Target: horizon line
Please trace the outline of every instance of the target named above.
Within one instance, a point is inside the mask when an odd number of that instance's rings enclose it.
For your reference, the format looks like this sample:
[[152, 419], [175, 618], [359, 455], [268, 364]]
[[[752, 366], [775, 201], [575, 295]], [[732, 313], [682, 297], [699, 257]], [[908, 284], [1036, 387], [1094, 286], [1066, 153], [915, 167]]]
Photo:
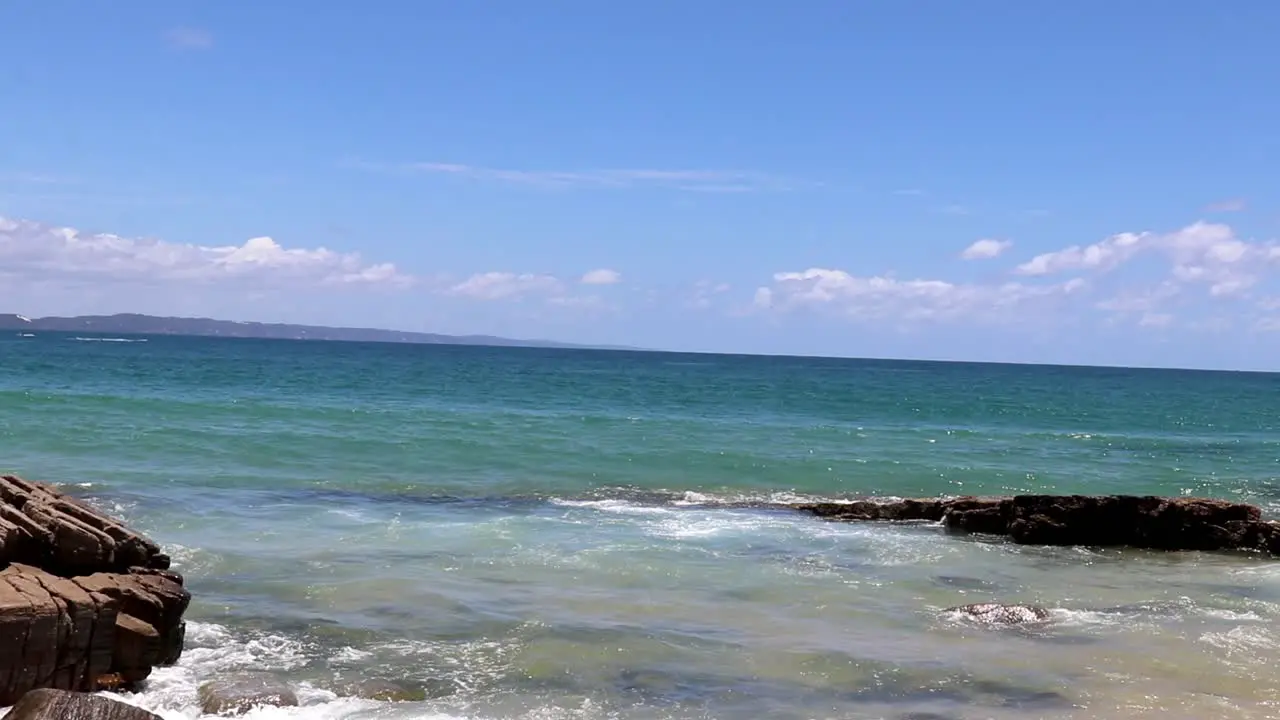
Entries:
[[[108, 334], [142, 337], [185, 337], [221, 340], [261, 340], [294, 342], [408, 345], [447, 345], [504, 349], [618, 352], [626, 353], [704, 355], [717, 356], [945, 364], [988, 365], [1056, 368], [1225, 373], [1278, 374], [1280, 370], [1143, 365], [1097, 364], [1060, 362], [1004, 360], [973, 360], [933, 357], [900, 357], [865, 355], [859, 356], [817, 353], [765, 352], [655, 348], [610, 344], [600, 344], [511, 337], [482, 333], [458, 334], [385, 328], [281, 322], [232, 320], [200, 316], [168, 316], [129, 312], [111, 314], [26, 316], [18, 313], [0, 313], [0, 317], [14, 317], [34, 323], [44, 320], [71, 320], [93, 318], [135, 317], [159, 320], [201, 321], [256, 326], [278, 326], [320, 330], [392, 333], [414, 336], [434, 336], [459, 340], [490, 339], [511, 344], [497, 344], [478, 342], [411, 342], [393, 339], [367, 339], [227, 336], [192, 332], [168, 332], [156, 333], [117, 331]], [[82, 332], [94, 335], [104, 335], [103, 330], [39, 330], [39, 332], [63, 334]]]

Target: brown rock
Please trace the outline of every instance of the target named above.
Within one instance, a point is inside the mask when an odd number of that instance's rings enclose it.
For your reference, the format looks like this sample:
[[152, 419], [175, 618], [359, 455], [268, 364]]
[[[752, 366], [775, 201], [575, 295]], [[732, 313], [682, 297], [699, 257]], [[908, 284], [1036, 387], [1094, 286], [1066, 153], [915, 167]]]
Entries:
[[996, 498], [987, 499], [975, 498], [962, 498], [946, 502], [947, 510], [943, 520], [947, 528], [974, 533], [997, 534], [1007, 534], [1008, 526], [1012, 512], [1012, 504], [1008, 499]]
[[65, 642], [65, 628], [66, 617], [62, 608], [39, 582], [24, 574], [13, 573], [4, 575], [3, 579], [15, 591], [23, 596], [30, 605], [26, 619], [27, 633], [21, 656], [21, 665], [11, 676], [12, 687], [10, 691], [11, 697], [17, 697], [31, 689], [43, 687], [52, 687], [55, 671], [59, 663], [60, 640]]
[[181, 652], [185, 634], [185, 623], [181, 620], [190, 602], [190, 593], [173, 577], [177, 574], [164, 571], [121, 575], [102, 573], [73, 579], [80, 587], [115, 600], [121, 612], [132, 616], [152, 626], [160, 636], [160, 651], [158, 664], [170, 664], [176, 661]]
[[[95, 598], [70, 580], [54, 576], [34, 568], [14, 564], [4, 572], [10, 574], [21, 574], [40, 584], [58, 603], [62, 610], [63, 632], [60, 636], [59, 671], [62, 675], [51, 685], [56, 688], [69, 689], [82, 689], [95, 672], [105, 671], [109, 664], [111, 648], [104, 640], [110, 640], [110, 633], [101, 634], [95, 647], [94, 630], [100, 615], [100, 607], [107, 599], [100, 596]], [[96, 668], [91, 660], [97, 655]]]
[[204, 714], [237, 715], [259, 706], [269, 706], [288, 707], [298, 705], [298, 700], [293, 690], [287, 684], [271, 675], [263, 673], [240, 675], [218, 679], [204, 684], [197, 691]]
[[828, 503], [800, 506], [802, 510], [827, 519], [850, 521], [879, 520], [942, 520], [948, 530], [1004, 535], [1019, 544], [1105, 546], [1121, 546], [1165, 550], [1233, 550], [1260, 551], [1280, 556], [1280, 524], [1262, 520], [1258, 507], [1228, 501], [1199, 498], [1165, 498], [1150, 496], [1021, 495], [1008, 498], [960, 498], [944, 500], [906, 500], [887, 502], [858, 501], [846, 504]]
[[169, 559], [155, 543], [87, 505], [50, 487], [9, 476], [0, 476], [0, 707], [10, 705], [36, 687], [90, 692], [103, 687], [128, 688], [148, 676], [154, 666], [176, 662], [182, 651], [186, 630], [182, 618], [191, 599], [180, 574], [168, 571]]
[[0, 576], [0, 706], [9, 705], [34, 685], [34, 673], [29, 672], [25, 659], [28, 636], [36, 620], [37, 612], [26, 594], [11, 585], [5, 577]]
[[[49, 486], [10, 476], [0, 476], [0, 519], [2, 528], [13, 525], [23, 530], [27, 544], [21, 556], [8, 559], [35, 565], [59, 575], [100, 572], [128, 572], [130, 567], [168, 568], [169, 560], [153, 541], [101, 513], [83, 501], [68, 496]], [[0, 536], [9, 535], [8, 530], [0, 530]]]
[[803, 510], [828, 519], [850, 521], [867, 521], [874, 520], [897, 521], [937, 521], [942, 519], [945, 509], [943, 501], [906, 499], [908, 500], [860, 500], [847, 503], [822, 503], [798, 506]]
[[125, 703], [99, 696], [51, 689], [38, 689], [27, 693], [17, 702], [6, 716], [6, 720], [161, 720], [158, 716], [140, 708]]
[[140, 682], [149, 676], [154, 665], [159, 665], [162, 654], [161, 637], [155, 627], [125, 613], [117, 614], [115, 629], [115, 642], [112, 663], [113, 671], [120, 676], [125, 685]]

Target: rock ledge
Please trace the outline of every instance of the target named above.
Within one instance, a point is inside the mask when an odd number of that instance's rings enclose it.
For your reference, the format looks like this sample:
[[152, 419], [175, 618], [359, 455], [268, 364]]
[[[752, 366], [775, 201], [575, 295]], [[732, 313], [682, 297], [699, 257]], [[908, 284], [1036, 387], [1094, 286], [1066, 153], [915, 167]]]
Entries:
[[182, 617], [191, 599], [180, 574], [169, 571], [170, 560], [154, 542], [104, 515], [92, 507], [49, 486], [9, 476], [0, 476], [0, 707], [12, 705], [28, 691], [39, 688], [75, 691], [130, 688], [148, 677], [153, 667], [176, 662], [183, 649], [185, 626]]
[[1205, 498], [1166, 498], [1155, 496], [1020, 495], [994, 498], [964, 497], [945, 499], [860, 500], [849, 503], [821, 503], [801, 505], [798, 509], [832, 521], [920, 521], [939, 522], [952, 531], [1003, 535], [1020, 544], [1062, 546], [1128, 547], [1175, 551], [1248, 551], [1280, 556], [1280, 523], [1263, 519], [1257, 506]]

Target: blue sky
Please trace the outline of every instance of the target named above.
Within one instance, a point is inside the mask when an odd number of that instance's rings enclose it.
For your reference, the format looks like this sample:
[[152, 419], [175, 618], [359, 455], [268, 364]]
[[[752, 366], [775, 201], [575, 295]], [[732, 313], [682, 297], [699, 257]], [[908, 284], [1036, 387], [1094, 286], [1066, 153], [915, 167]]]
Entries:
[[1162, 3], [880, 0], [783, 2], [414, 1], [273, 3], [136, 0], [112, 4], [47, 0], [4, 6], [0, 68], [0, 301], [4, 310], [33, 314], [133, 311], [507, 335], [688, 350], [1225, 367], [1280, 367], [1280, 178], [1280, 103], [1274, 91], [1280, 4], [1262, 1]]

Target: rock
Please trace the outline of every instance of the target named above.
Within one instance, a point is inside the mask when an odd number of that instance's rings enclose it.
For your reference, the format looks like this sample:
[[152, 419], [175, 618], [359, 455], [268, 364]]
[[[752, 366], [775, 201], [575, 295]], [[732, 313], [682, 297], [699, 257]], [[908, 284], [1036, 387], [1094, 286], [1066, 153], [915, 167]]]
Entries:
[[379, 679], [367, 679], [357, 683], [351, 688], [352, 694], [360, 698], [390, 702], [421, 701], [428, 699], [428, 692], [424, 689], [412, 689], [395, 682]]
[[948, 528], [972, 533], [993, 534], [1006, 534], [1010, 520], [1009, 513], [1012, 506], [1005, 498], [960, 498], [947, 502], [943, 520]]
[[33, 689], [44, 688], [87, 692], [103, 688], [127, 689], [149, 676], [153, 666], [175, 663], [182, 651], [186, 628], [182, 619], [191, 598], [179, 574], [168, 571], [169, 560], [153, 542], [84, 504], [50, 487], [9, 476], [0, 476], [0, 707], [10, 705]]
[[0, 556], [8, 560], [27, 563], [63, 577], [100, 572], [126, 573], [133, 567], [168, 569], [169, 559], [154, 542], [102, 514], [84, 502], [70, 497], [51, 487], [10, 476], [0, 476]]
[[980, 623], [998, 625], [1035, 623], [1049, 620], [1050, 612], [1042, 607], [1020, 604], [979, 603], [949, 608], [945, 612], [959, 614]]
[[257, 706], [291, 707], [299, 705], [295, 692], [286, 683], [268, 674], [246, 674], [214, 680], [204, 684], [197, 690], [202, 709], [205, 714], [240, 715]]
[[153, 626], [125, 613], [118, 613], [115, 626], [115, 642], [112, 663], [112, 670], [119, 675], [121, 683], [126, 685], [139, 682], [147, 678], [150, 674], [152, 667], [159, 664], [162, 652], [160, 635]]
[[1200, 498], [1164, 498], [1153, 496], [1024, 495], [1001, 498], [968, 497], [933, 500], [858, 501], [844, 504], [828, 503], [801, 505], [799, 509], [829, 520], [855, 521], [876, 520], [910, 520], [941, 521], [948, 530], [1008, 536], [1015, 543], [1042, 545], [1122, 546], [1163, 550], [1244, 550], [1280, 555], [1280, 524], [1262, 519], [1258, 507], [1229, 501]]
[[37, 689], [24, 694], [5, 717], [5, 720], [161, 720], [158, 716], [143, 709], [116, 700], [89, 694], [50, 689]]
[[883, 520], [890, 521], [938, 521], [942, 519], [946, 508], [942, 500], [908, 500], [860, 500], [847, 503], [822, 503], [798, 506], [804, 510], [828, 519], [851, 521]]

